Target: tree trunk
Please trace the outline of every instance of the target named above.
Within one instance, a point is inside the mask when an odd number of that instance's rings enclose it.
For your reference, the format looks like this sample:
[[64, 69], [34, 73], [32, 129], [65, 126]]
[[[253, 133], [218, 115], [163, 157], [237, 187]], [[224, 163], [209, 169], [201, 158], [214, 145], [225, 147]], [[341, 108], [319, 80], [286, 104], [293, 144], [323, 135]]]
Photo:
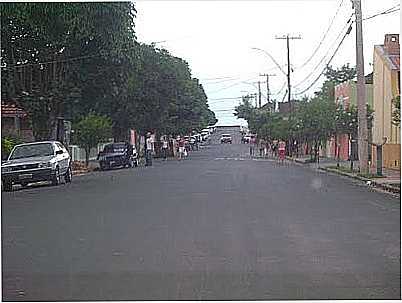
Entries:
[[340, 153], [340, 148], [338, 140], [338, 134], [335, 134], [335, 150], [337, 162], [337, 168], [339, 168], [340, 164], [340, 158], [339, 151]]
[[90, 148], [89, 146], [88, 146], [86, 147], [85, 148], [85, 159], [86, 167], [90, 166], [89, 165]]

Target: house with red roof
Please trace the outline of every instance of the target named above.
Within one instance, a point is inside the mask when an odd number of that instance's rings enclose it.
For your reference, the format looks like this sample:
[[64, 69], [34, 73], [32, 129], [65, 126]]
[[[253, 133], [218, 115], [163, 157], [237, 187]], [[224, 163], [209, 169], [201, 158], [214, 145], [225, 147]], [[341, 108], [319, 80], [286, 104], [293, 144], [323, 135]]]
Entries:
[[31, 125], [31, 122], [28, 115], [26, 111], [15, 104], [10, 102], [1, 102], [1, 134], [2, 138], [10, 136], [21, 138], [25, 142], [29, 142], [34, 141], [34, 138]]

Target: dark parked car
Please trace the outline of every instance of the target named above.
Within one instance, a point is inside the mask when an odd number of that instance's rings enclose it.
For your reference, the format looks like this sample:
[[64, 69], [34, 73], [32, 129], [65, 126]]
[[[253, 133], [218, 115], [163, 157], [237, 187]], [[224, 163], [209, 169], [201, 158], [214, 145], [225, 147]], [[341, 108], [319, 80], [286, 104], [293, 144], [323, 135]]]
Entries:
[[68, 151], [59, 141], [43, 141], [16, 145], [11, 152], [6, 162], [2, 163], [1, 168], [1, 175], [3, 186], [5, 191], [11, 191], [13, 184], [20, 184], [24, 187], [31, 183], [43, 181], [51, 181], [53, 185], [59, 185], [63, 176], [66, 182], [71, 182], [72, 178], [71, 159]]
[[101, 171], [102, 170], [111, 168], [116, 167], [134, 167], [138, 166], [138, 157], [137, 152], [135, 147], [127, 143], [123, 142], [113, 143], [105, 145], [104, 149], [99, 153], [98, 158]]

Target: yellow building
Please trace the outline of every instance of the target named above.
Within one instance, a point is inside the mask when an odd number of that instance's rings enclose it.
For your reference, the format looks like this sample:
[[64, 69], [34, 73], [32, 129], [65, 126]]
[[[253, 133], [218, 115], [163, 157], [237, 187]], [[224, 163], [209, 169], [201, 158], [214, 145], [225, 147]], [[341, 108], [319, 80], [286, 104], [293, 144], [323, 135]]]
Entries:
[[[374, 62], [373, 85], [373, 103], [374, 117], [372, 133], [373, 135], [373, 143], [380, 144], [384, 142], [384, 138], [386, 138], [386, 143], [383, 147], [383, 167], [400, 169], [401, 156], [400, 149], [400, 125], [397, 126], [392, 123], [392, 113], [394, 109], [392, 101], [396, 96], [400, 95], [400, 53], [399, 34], [387, 34], [385, 37], [384, 45], [376, 45], [374, 48]], [[375, 165], [376, 154], [375, 147], [373, 147], [373, 154], [372, 163]]]

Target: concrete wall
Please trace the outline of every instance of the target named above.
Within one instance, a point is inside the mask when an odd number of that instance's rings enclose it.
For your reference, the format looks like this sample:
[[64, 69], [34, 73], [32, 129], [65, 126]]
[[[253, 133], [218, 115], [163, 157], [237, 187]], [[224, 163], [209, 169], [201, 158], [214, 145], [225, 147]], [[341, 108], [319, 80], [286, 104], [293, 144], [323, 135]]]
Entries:
[[[382, 164], [383, 168], [397, 169], [401, 168], [400, 164], [401, 160], [401, 155], [400, 144], [385, 144], [383, 147], [383, 160], [382, 158], [383, 163]], [[376, 148], [374, 145], [372, 148], [372, 161], [371, 166], [373, 170], [374, 172], [376, 168], [376, 161], [377, 157]]]
[[[72, 161], [85, 161], [85, 150], [82, 148], [76, 145], [70, 145], [69, 148], [70, 154], [72, 158]], [[96, 147], [91, 149], [89, 159], [90, 160], [92, 161], [97, 159], [97, 156], [100, 151], [102, 151], [104, 146], [110, 142], [106, 143], [101, 143]]]

